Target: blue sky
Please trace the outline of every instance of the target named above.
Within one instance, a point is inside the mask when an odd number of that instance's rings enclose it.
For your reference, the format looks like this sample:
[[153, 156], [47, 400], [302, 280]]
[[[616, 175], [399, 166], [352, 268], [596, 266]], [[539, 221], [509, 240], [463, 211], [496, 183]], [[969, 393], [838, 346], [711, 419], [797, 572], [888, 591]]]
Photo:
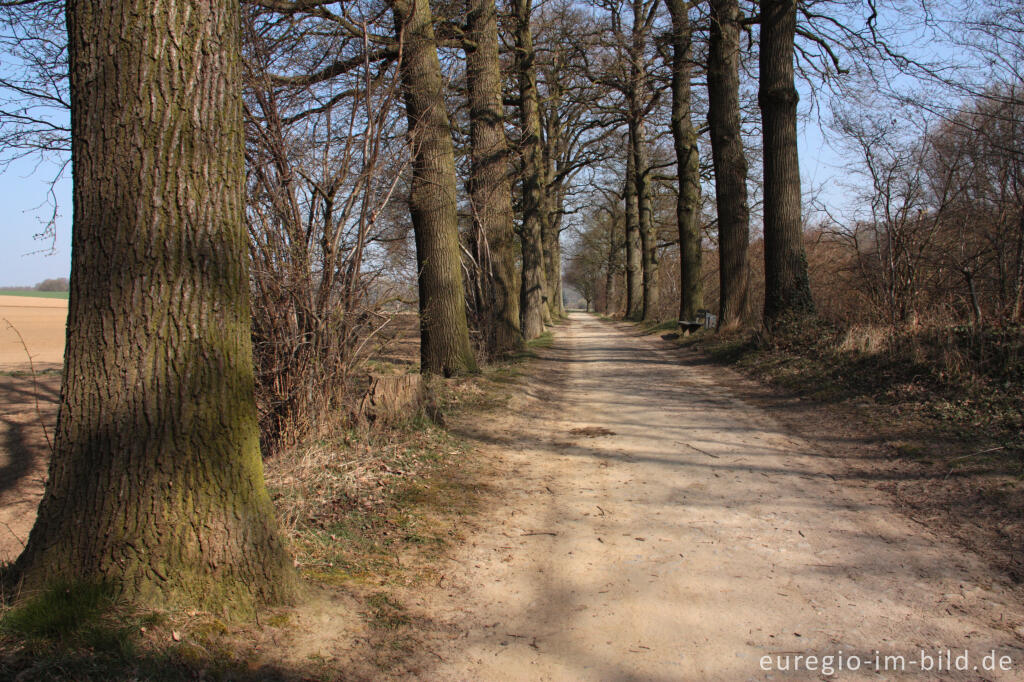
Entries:
[[[0, 246], [0, 286], [23, 286], [35, 284], [43, 279], [68, 276], [70, 266], [71, 183], [69, 174], [55, 188], [55, 195], [59, 208], [55, 241], [34, 239], [52, 213], [49, 196], [49, 182], [58, 169], [54, 164], [25, 160], [13, 164], [0, 174]], [[850, 202], [848, 159], [827, 143], [829, 132], [820, 129], [817, 115], [801, 121], [799, 139], [801, 168], [805, 192], [821, 188], [820, 198], [835, 210]], [[911, 28], [904, 37], [911, 43], [922, 41], [923, 31]], [[925, 43], [924, 51], [942, 54], [947, 52], [933, 43]], [[806, 108], [809, 99], [805, 94], [803, 103]]]
[[[22, 161], [14, 164], [0, 175], [0, 204], [3, 208], [3, 217], [0, 221], [0, 286], [30, 286], [48, 278], [67, 277], [70, 269], [71, 177], [64, 177], [55, 188], [59, 209], [55, 242], [33, 239], [53, 212], [48, 202], [49, 180], [57, 170], [54, 164]], [[800, 129], [801, 168], [806, 188], [826, 184], [826, 195], [831, 188], [838, 195], [845, 191], [835, 183], [842, 173], [843, 158], [825, 143], [824, 135], [815, 122], [805, 122]], [[55, 247], [54, 253], [48, 251], [52, 242]]]
[[[69, 176], [62, 179], [55, 187], [59, 208], [56, 242], [33, 239], [34, 235], [39, 233], [52, 214], [52, 207], [48, 204], [50, 180], [58, 170], [56, 165], [23, 160], [12, 164], [0, 177], [0, 205], [3, 209], [0, 225], [0, 286], [24, 286], [36, 284], [44, 279], [68, 276], [70, 268], [71, 183]], [[53, 254], [48, 253], [52, 243], [56, 247]]]

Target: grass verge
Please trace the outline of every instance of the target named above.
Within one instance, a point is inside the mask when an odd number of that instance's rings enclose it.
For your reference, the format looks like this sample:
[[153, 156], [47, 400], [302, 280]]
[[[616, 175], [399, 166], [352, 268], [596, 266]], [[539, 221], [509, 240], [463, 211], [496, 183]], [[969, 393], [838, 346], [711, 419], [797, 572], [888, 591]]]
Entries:
[[[849, 462], [864, 478], [877, 481], [913, 519], [921, 519], [985, 557], [991, 564], [1015, 581], [1024, 581], [1024, 330], [1020, 326], [976, 329], [969, 327], [838, 327], [811, 318], [779, 327], [773, 333], [742, 331], [721, 333], [702, 331], [676, 339], [677, 344], [698, 349], [717, 364], [730, 366], [755, 379], [802, 399], [798, 411], [813, 432], [812, 423], [820, 419], [866, 443], [881, 443], [886, 458]], [[821, 406], [829, 412], [812, 413]]]
[[973, 454], [962, 458], [963, 450], [1001, 452], [1006, 471], [1024, 478], [1024, 335], [1020, 328], [977, 330], [965, 327], [896, 330], [874, 327], [841, 328], [810, 321], [780, 329], [773, 334], [745, 332], [721, 334], [706, 332], [679, 339], [681, 344], [697, 346], [719, 363], [730, 364], [767, 383], [820, 402], [855, 404], [895, 420], [912, 421], [924, 430], [915, 450], [928, 449], [927, 444], [943, 445], [950, 455], [958, 457], [958, 469], [970, 465]]
[[[295, 654], [294, 632], [320, 628], [347, 648], [344, 679], [378, 679], [414, 655], [422, 618], [406, 607], [409, 592], [437, 580], [441, 557], [462, 540], [466, 520], [479, 507], [484, 493], [482, 466], [472, 446], [419, 411], [398, 423], [347, 428], [265, 461], [265, 478], [307, 592], [320, 602], [332, 601], [330, 617], [345, 621], [327, 628], [309, 616], [309, 604], [262, 613], [258, 624], [228, 622], [218, 614], [191, 612], [137, 612], [99, 587], [63, 586], [34, 600], [0, 608], [0, 678], [21, 680], [294, 680], [339, 679], [339, 664], [327, 647], [308, 647]], [[521, 354], [472, 377], [432, 382], [430, 405], [445, 415], [445, 422], [479, 418], [507, 401], [507, 384], [518, 375], [520, 363], [554, 340], [550, 333], [532, 343]]]

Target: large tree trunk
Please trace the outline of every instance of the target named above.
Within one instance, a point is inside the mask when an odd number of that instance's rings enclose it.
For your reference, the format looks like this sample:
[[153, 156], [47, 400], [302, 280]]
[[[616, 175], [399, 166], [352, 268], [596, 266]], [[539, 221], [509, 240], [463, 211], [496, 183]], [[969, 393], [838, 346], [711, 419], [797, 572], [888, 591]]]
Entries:
[[655, 318], [657, 314], [658, 288], [657, 273], [658, 268], [657, 249], [657, 236], [654, 228], [648, 156], [645, 139], [645, 126], [642, 118], [638, 118], [634, 124], [630, 126], [630, 134], [633, 139], [632, 148], [634, 160], [635, 178], [638, 212], [638, 229], [641, 246], [642, 272], [641, 277], [642, 301], [640, 316], [642, 320], [650, 320]]
[[469, 0], [466, 35], [474, 45], [467, 50], [467, 79], [470, 114], [472, 168], [470, 190], [476, 233], [484, 237], [487, 248], [478, 248], [486, 292], [483, 303], [488, 353], [493, 356], [512, 350], [522, 343], [519, 306], [520, 286], [516, 265], [516, 247], [508, 170], [508, 152], [505, 137], [495, 0]]
[[645, 124], [646, 107], [649, 90], [645, 53], [648, 28], [645, 24], [646, 9], [643, 0], [633, 0], [632, 5], [633, 22], [631, 38], [630, 67], [630, 81], [626, 93], [628, 113], [628, 130], [634, 165], [636, 198], [642, 265], [641, 277], [642, 299], [640, 318], [646, 320], [653, 319], [656, 315], [658, 293], [657, 270], [658, 266], [656, 236], [653, 225], [653, 212]]
[[642, 248], [639, 225], [639, 210], [636, 189], [635, 156], [632, 148], [632, 144], [628, 142], [626, 175], [624, 188], [626, 251], [626, 318], [632, 320], [640, 320], [643, 312], [642, 259]]
[[617, 240], [616, 219], [608, 219], [608, 251], [606, 264], [605, 281], [605, 304], [602, 312], [609, 314], [614, 311], [615, 301], [615, 284], [617, 264], [617, 254], [620, 248], [619, 243]]
[[110, 0], [102, 3], [75, 2], [67, 5], [72, 112], [73, 208], [71, 289], [61, 402], [49, 477], [33, 531], [17, 564], [26, 594], [62, 581], [104, 582], [129, 599], [148, 604], [191, 604], [206, 609], [252, 609], [257, 602], [287, 599], [295, 584], [290, 561], [281, 541], [263, 480], [253, 388], [246, 232], [243, 217], [243, 142], [238, 3], [227, 1], [142, 3]]
[[677, 162], [679, 185], [676, 213], [680, 244], [680, 297], [679, 320], [693, 321], [703, 304], [701, 235], [698, 220], [700, 209], [700, 182], [697, 134], [692, 122], [691, 72], [692, 68], [692, 33], [686, 0], [665, 0], [672, 17], [673, 74], [672, 79], [672, 130]]
[[739, 101], [740, 14], [737, 0], [710, 0], [711, 24], [707, 72], [709, 99], [708, 117], [714, 169], [719, 240], [720, 299], [718, 329], [734, 327], [743, 323], [748, 311], [749, 281], [748, 247], [749, 243], [749, 213], [747, 203], [747, 180], [748, 168], [742, 140]]
[[417, 251], [421, 345], [421, 371], [449, 376], [476, 369], [475, 361], [468, 334], [457, 219], [455, 164], [450, 126], [443, 95], [443, 83], [428, 0], [393, 0], [392, 5], [396, 27], [403, 43], [403, 54], [400, 71], [412, 152], [412, 175], [409, 201]]
[[543, 222], [543, 164], [540, 137], [541, 126], [532, 37], [530, 26], [531, 0], [513, 0], [512, 7], [515, 20], [515, 66], [518, 78], [519, 98], [522, 132], [521, 152], [523, 161], [522, 190], [523, 221], [521, 233], [523, 264], [521, 299], [522, 331], [526, 339], [533, 339], [543, 333], [545, 321], [551, 320], [545, 299], [544, 257], [542, 228]]
[[794, 82], [794, 39], [796, 24], [796, 0], [762, 0], [758, 98], [762, 119], [764, 174], [765, 303], [764, 320], [769, 326], [784, 316], [812, 312], [814, 307], [810, 289], [805, 252], [802, 239], [801, 206], [801, 193], [797, 144], [797, 107], [799, 98]]
[[543, 233], [545, 260], [545, 278], [548, 307], [553, 318], [560, 319], [566, 316], [563, 300], [560, 237], [564, 204], [564, 179], [558, 176], [558, 162], [564, 152], [564, 132], [558, 109], [564, 97], [564, 84], [560, 81], [561, 73], [549, 73], [546, 109], [542, 118], [542, 156], [545, 174], [544, 197], [544, 218]]
[[553, 318], [560, 319], [566, 316], [563, 302], [560, 237], [562, 217], [561, 192], [549, 184], [545, 203], [543, 235], [545, 262], [545, 281], [548, 300], [548, 308]]

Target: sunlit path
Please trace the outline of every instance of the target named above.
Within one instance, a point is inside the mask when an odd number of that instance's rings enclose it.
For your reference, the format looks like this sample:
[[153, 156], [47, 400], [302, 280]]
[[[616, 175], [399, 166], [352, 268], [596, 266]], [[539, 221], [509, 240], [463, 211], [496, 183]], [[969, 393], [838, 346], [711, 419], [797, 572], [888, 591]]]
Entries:
[[[441, 595], [428, 596], [423, 604], [453, 626], [455, 637], [428, 643], [445, 664], [422, 675], [424, 679], [495, 680], [678, 680], [817, 679], [843, 666], [839, 679], [891, 679], [902, 674], [923, 679], [1020, 679], [1024, 650], [1008, 624], [1023, 622], [1024, 615], [1012, 592], [995, 584], [981, 563], [890, 510], [876, 491], [835, 479], [824, 446], [790, 435], [765, 412], [745, 404], [716, 382], [711, 369], [682, 366], [673, 354], [588, 315], [575, 314], [555, 345], [536, 365], [527, 389], [541, 397], [533, 411], [496, 427], [495, 444], [508, 466], [510, 495], [462, 554], [455, 557]], [[966, 649], [969, 671], [947, 671]], [[955, 652], [940, 672], [935, 650]], [[1010, 670], [998, 670], [1001, 655], [1014, 661]], [[796, 676], [774, 669], [799, 666]]]

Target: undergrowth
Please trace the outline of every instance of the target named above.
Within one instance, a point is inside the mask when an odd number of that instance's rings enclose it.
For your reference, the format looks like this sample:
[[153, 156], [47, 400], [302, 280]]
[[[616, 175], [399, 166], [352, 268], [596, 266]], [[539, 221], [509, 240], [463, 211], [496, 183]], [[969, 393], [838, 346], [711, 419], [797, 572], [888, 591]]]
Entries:
[[[1021, 326], [977, 329], [967, 326], [889, 328], [864, 326], [842, 327], [813, 319], [781, 326], [771, 332], [701, 332], [679, 339], [682, 345], [697, 345], [715, 361], [735, 366], [767, 382], [806, 397], [824, 402], [842, 402], [873, 405], [893, 419], [914, 420], [935, 440], [958, 443], [991, 461], [993, 451], [1018, 476], [1024, 475], [1024, 337]], [[897, 443], [897, 450], [920, 459], [921, 446], [916, 444]], [[957, 459], [961, 466], [970, 458]]]
[[399, 562], [400, 550], [411, 546], [428, 555], [444, 545], [453, 532], [446, 515], [463, 513], [474, 498], [473, 481], [465, 464], [468, 454], [464, 444], [426, 417], [418, 414], [401, 424], [377, 429], [352, 429], [331, 440], [322, 440], [268, 462], [266, 472], [267, 483], [300, 571], [309, 579], [336, 584], [410, 575]]
[[[553, 341], [548, 333], [508, 360], [473, 377], [431, 383], [429, 406], [396, 423], [346, 427], [265, 460], [265, 478], [298, 570], [308, 587], [343, 594], [368, 630], [366, 660], [372, 669], [387, 670], [414, 650], [413, 621], [398, 593], [436, 578], [440, 556], [461, 538], [463, 518], [477, 507], [484, 489], [471, 445], [426, 415], [444, 414], [447, 421], [498, 407], [508, 398], [503, 385], [519, 375], [518, 364]], [[263, 613], [259, 624], [235, 623], [209, 613], [137, 612], [100, 587], [62, 585], [43, 595], [0, 607], [0, 679], [37, 680], [258, 680], [337, 679], [338, 672], [329, 661], [278, 666], [264, 651], [285, 634], [293, 612], [284, 609]]]
[[60, 680], [80, 682], [124, 680], [173, 681], [191, 679], [228, 680], [288, 680], [286, 673], [256, 664], [256, 652], [239, 640], [231, 639], [232, 629], [212, 614], [192, 611], [182, 613], [140, 610], [121, 600], [105, 585], [61, 582], [42, 593], [5, 607], [0, 618], [0, 678], [22, 682]]

